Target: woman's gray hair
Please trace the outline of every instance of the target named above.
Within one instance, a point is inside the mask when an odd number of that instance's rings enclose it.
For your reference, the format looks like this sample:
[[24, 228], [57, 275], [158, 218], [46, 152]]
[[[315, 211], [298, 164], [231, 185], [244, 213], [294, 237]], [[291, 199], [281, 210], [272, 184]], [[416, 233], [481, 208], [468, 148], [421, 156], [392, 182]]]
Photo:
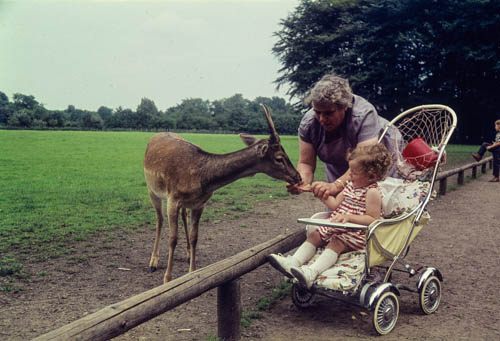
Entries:
[[351, 108], [353, 96], [348, 80], [332, 74], [326, 74], [316, 83], [304, 100], [304, 104], [310, 107], [313, 103], [322, 105], [323, 104], [335, 104], [343, 107], [344, 108]]

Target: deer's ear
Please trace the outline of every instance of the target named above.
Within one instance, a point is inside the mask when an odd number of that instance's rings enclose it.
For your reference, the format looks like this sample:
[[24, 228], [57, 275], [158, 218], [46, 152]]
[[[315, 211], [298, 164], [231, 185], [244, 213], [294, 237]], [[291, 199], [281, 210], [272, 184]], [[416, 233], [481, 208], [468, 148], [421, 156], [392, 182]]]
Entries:
[[264, 158], [267, 153], [269, 147], [268, 143], [264, 143], [266, 144], [260, 144], [257, 148], [257, 156], [260, 158]]
[[247, 134], [240, 133], [240, 137], [247, 146], [249, 146], [253, 144], [258, 141], [258, 139], [251, 135]]

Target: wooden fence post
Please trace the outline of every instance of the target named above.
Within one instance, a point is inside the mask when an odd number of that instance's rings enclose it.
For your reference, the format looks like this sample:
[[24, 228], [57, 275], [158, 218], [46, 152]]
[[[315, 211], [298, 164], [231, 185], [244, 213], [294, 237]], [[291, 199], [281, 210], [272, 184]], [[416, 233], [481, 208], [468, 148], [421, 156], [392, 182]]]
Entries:
[[457, 182], [459, 185], [463, 185], [464, 183], [464, 171], [460, 171], [458, 174]]
[[226, 341], [239, 341], [241, 336], [240, 333], [241, 315], [242, 311], [241, 307], [240, 280], [237, 278], [218, 287], [217, 292], [217, 303], [218, 325], [218, 337]]
[[446, 194], [447, 186], [447, 177], [443, 177], [445, 178], [440, 179], [439, 192], [440, 195], [444, 195]]
[[472, 178], [477, 178], [477, 167], [475, 166], [473, 167], [472, 168]]
[[481, 166], [481, 171], [482, 173], [486, 173], [486, 163], [483, 163]]

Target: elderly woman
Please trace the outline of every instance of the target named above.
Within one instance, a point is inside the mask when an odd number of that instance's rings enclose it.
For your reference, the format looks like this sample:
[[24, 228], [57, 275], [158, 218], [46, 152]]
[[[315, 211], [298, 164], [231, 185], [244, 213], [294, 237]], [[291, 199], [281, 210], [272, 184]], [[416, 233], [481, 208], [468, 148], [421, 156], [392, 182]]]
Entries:
[[[300, 194], [304, 185], [311, 184], [311, 190], [316, 197], [325, 200], [331, 195], [335, 195], [343, 189], [347, 179], [349, 166], [346, 157], [347, 151], [357, 146], [374, 144], [378, 142], [379, 135], [386, 125], [388, 121], [378, 115], [373, 105], [363, 98], [353, 94], [347, 80], [332, 74], [326, 74], [314, 86], [305, 100], [305, 104], [313, 107], [302, 118], [299, 128], [299, 159], [297, 168], [303, 180], [302, 184], [292, 185], [287, 185], [288, 191], [294, 194]], [[325, 163], [326, 169], [327, 182], [320, 181], [313, 182], [317, 156]], [[394, 141], [389, 134], [382, 142], [391, 153], [397, 152]], [[392, 177], [395, 171], [391, 170]]]

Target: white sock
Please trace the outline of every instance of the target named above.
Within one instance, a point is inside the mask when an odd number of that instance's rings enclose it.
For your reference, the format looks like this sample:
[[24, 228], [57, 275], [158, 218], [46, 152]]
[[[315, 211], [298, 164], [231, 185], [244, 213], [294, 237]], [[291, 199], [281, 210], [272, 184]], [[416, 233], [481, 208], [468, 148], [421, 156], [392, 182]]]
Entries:
[[298, 261], [297, 267], [302, 265], [308, 261], [315, 255], [316, 251], [316, 247], [311, 243], [307, 241], [305, 241], [297, 250], [293, 255], [293, 258]]
[[334, 251], [328, 248], [326, 248], [323, 252], [313, 264], [309, 266], [310, 268], [318, 274], [320, 274], [335, 264], [337, 260], [338, 256], [338, 254]]

